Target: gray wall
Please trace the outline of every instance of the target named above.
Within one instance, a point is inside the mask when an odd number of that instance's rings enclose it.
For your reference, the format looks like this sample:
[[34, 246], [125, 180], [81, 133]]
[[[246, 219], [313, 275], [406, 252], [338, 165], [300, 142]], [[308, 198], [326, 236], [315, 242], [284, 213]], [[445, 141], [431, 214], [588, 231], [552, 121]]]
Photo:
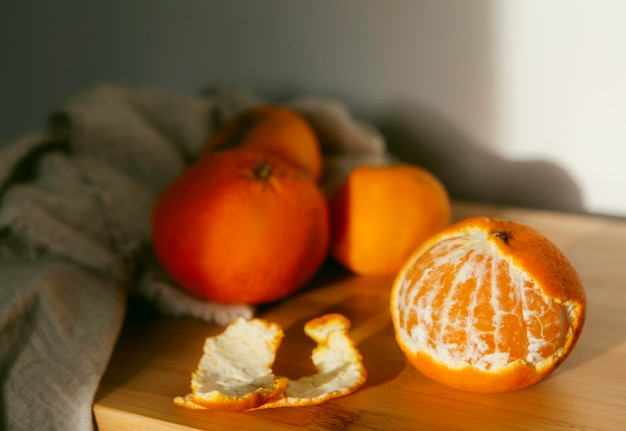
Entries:
[[500, 126], [496, 89], [499, 78], [497, 2], [484, 1], [360, 0], [328, 0], [306, 1], [278, 0], [185, 0], [87, 1], [69, 0], [63, 1], [1, 1], [0, 7], [0, 145], [4, 145], [24, 133], [44, 126], [48, 113], [71, 96], [99, 83], [112, 83], [145, 86], [192, 95], [219, 82], [231, 82], [243, 85], [260, 95], [277, 100], [295, 95], [313, 94], [338, 98], [347, 103], [354, 114], [375, 123], [384, 133], [393, 152], [436, 172], [455, 196], [575, 211], [585, 210], [580, 188], [573, 175], [551, 160], [508, 160], [497, 137]]

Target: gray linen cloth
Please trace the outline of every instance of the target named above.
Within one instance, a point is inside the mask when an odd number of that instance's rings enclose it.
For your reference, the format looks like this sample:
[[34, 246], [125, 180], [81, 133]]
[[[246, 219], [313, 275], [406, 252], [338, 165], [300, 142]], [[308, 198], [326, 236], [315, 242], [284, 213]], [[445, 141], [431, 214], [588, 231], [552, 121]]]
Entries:
[[[69, 100], [61, 109], [51, 114], [50, 127], [31, 133], [0, 150], [0, 430], [91, 430], [95, 428], [92, 410], [95, 394], [121, 329], [130, 293], [142, 296], [165, 314], [191, 316], [223, 326], [236, 316], [252, 317], [254, 309], [247, 305], [225, 305], [199, 300], [188, 295], [171, 283], [154, 259], [150, 245], [150, 220], [152, 207], [159, 193], [197, 157], [214, 128], [242, 109], [264, 102], [240, 88], [223, 86], [202, 97], [184, 97], [150, 89], [100, 85]], [[325, 166], [321, 187], [329, 196], [349, 171], [360, 164], [386, 164], [389, 160], [382, 137], [370, 126], [354, 120], [343, 104], [332, 100], [309, 97], [284, 102], [310, 120], [322, 144]]]

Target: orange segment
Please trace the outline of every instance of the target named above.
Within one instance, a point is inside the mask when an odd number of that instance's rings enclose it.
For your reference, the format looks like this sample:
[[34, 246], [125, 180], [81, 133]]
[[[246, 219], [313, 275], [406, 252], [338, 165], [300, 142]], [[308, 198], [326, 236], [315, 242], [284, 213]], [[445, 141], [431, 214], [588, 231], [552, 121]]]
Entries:
[[571, 263], [557, 247], [541, 234], [519, 223], [494, 219], [472, 218], [455, 224], [429, 240], [412, 255], [396, 278], [391, 297], [391, 310], [398, 342], [410, 361], [423, 373], [434, 379], [459, 389], [486, 392], [497, 392], [518, 389], [537, 382], [549, 374], [564, 360], [578, 339], [584, 321], [586, 301], [583, 287]]

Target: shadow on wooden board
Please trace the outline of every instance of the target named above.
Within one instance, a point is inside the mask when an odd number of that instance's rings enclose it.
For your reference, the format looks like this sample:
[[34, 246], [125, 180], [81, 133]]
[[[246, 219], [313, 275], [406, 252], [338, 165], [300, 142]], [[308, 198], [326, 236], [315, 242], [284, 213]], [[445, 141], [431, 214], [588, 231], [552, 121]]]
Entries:
[[543, 160], [511, 161], [475, 143], [442, 117], [432, 112], [411, 104], [399, 104], [386, 110], [384, 116], [373, 121], [384, 135], [389, 149], [394, 155], [402, 160], [416, 164], [429, 170], [441, 180], [453, 198], [473, 200], [577, 213], [585, 212], [581, 191], [571, 176], [558, 165]]

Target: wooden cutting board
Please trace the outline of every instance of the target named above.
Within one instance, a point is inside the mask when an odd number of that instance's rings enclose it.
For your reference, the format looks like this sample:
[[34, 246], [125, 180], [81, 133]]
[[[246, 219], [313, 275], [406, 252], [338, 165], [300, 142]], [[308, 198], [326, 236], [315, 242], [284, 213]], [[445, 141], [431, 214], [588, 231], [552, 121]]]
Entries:
[[197, 365], [205, 337], [221, 332], [222, 328], [186, 318], [165, 318], [141, 307], [131, 307], [124, 329], [95, 399], [94, 412], [100, 430], [288, 430], [297, 429], [320, 430], [445, 430], [626, 430], [626, 220], [455, 202], [455, 219], [475, 215], [490, 215], [522, 221], [540, 230], [562, 248], [577, 268], [586, 287], [588, 298], [587, 321], [578, 345], [562, 366], [549, 378], [530, 388], [503, 394], [478, 394], [456, 391], [429, 380], [409, 365], [396, 344], [388, 310], [388, 297], [393, 279], [389, 277], [357, 277], [329, 264], [307, 288], [281, 303], [259, 310], [258, 316], [282, 324], [285, 334], [274, 369], [276, 373], [293, 378], [312, 373], [310, 354], [315, 344], [303, 334], [303, 325], [309, 319], [330, 312], [342, 313], [351, 320], [351, 335], [356, 341], [369, 374], [367, 383], [356, 393], [318, 406], [232, 413], [188, 410], [174, 405], [172, 398], [189, 393], [190, 375]]

